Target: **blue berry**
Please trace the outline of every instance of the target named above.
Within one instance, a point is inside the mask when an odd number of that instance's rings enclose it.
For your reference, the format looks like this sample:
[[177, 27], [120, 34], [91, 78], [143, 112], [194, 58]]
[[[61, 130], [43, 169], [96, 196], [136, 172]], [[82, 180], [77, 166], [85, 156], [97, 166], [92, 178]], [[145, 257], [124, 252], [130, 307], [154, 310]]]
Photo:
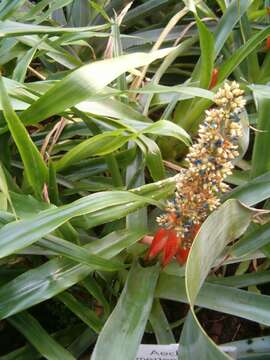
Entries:
[[231, 113], [230, 115], [232, 119], [232, 121], [236, 122], [240, 122], [240, 117], [235, 113]]
[[204, 176], [205, 174], [205, 170], [199, 170], [199, 174], [200, 176]]
[[214, 147], [221, 147], [223, 145], [224, 141], [221, 139], [217, 139], [219, 140], [215, 141], [214, 145], [216, 146]]

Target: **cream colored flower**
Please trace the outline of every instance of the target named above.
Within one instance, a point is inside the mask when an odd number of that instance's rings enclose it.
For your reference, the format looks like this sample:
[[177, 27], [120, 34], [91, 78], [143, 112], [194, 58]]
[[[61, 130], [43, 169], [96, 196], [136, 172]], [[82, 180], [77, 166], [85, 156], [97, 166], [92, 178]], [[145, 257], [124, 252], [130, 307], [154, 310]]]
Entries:
[[176, 189], [174, 199], [167, 204], [166, 213], [158, 217], [157, 221], [159, 225], [167, 229], [174, 229], [178, 235], [182, 240], [184, 247], [190, 247], [192, 241], [193, 227], [203, 222], [208, 215], [220, 205], [220, 193], [224, 192], [228, 190], [228, 185], [224, 183], [225, 178], [232, 173], [233, 166], [232, 161], [239, 155], [238, 150], [238, 144], [239, 138], [242, 134], [239, 115], [243, 110], [245, 105], [245, 101], [243, 97], [243, 91], [239, 88], [239, 84], [235, 82], [226, 82], [222, 88], [217, 92], [214, 99], [216, 107], [206, 111], [206, 116], [204, 122], [200, 125], [198, 133], [198, 141], [191, 147], [186, 159], [188, 166], [186, 170], [180, 173], [177, 179]]

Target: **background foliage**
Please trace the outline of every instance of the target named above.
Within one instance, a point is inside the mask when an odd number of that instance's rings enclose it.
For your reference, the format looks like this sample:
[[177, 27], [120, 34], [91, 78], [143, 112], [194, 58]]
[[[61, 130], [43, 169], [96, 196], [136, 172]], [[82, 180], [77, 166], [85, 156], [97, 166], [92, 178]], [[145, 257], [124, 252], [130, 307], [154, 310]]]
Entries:
[[[156, 341], [160, 344], [180, 342], [179, 359], [230, 359], [215, 344], [197, 318], [203, 308], [247, 319], [260, 324], [261, 334], [267, 334], [270, 323], [269, 267], [270, 244], [268, 214], [270, 192], [269, 112], [270, 108], [270, 0], [223, 0], [209, 1], [144, 0], [130, 3], [118, 0], [43, 0], [39, 1], [15, 0], [2, 0], [0, 4], [0, 63], [2, 75], [0, 82], [1, 103], [0, 129], [0, 316], [1, 360], [22, 359], [77, 359], [89, 349], [94, 360], [115, 359], [134, 360], [141, 341]], [[164, 206], [164, 202], [174, 191], [174, 176], [184, 164], [183, 158], [218, 87], [227, 78], [237, 80], [246, 93], [247, 111], [242, 120], [244, 131], [241, 154], [233, 174], [228, 180], [233, 190], [224, 196], [223, 205], [206, 220], [196, 238], [185, 268], [173, 263], [162, 270], [158, 264], [145, 265], [143, 259], [147, 246], [138, 242], [147, 234], [153, 234], [156, 228], [155, 217]], [[238, 348], [238, 359], [270, 359], [270, 336], [249, 341], [232, 342]], [[212, 76], [214, 68], [218, 75], [214, 85]], [[236, 340], [233, 334], [226, 341]], [[183, 302], [190, 305], [189, 313]]]

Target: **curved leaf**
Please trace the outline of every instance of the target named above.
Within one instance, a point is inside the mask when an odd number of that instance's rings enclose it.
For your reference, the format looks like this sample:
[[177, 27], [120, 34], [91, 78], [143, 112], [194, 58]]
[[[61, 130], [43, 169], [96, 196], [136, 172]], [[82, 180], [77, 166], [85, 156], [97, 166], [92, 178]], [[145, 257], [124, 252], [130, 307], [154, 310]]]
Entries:
[[[256, 87], [253, 88], [256, 100], [258, 112], [258, 118], [256, 127], [259, 131], [255, 133], [255, 139], [252, 156], [252, 165], [251, 176], [254, 177], [261, 175], [270, 170], [270, 153], [269, 149], [270, 131], [269, 120], [270, 102], [270, 98], [262, 95], [261, 91], [256, 91]], [[266, 87], [265, 91], [269, 91], [269, 87]]]
[[89, 139], [83, 141], [66, 153], [59, 161], [55, 162], [55, 167], [57, 171], [61, 170], [71, 165], [88, 157], [92, 156], [105, 155], [111, 153], [119, 148], [127, 142], [128, 142], [131, 136], [125, 135], [122, 130], [115, 130], [117, 131], [105, 132], [95, 136]]
[[53, 360], [65, 359], [70, 360], [75, 360], [75, 358], [64, 348], [51, 337], [41, 326], [36, 319], [26, 312], [21, 312], [23, 313], [18, 314], [13, 317], [9, 318], [9, 322], [14, 326], [27, 338], [30, 343], [36, 347], [36, 348], [46, 359]]
[[191, 310], [187, 321], [184, 326], [180, 341], [180, 349], [179, 358], [190, 360], [194, 355], [203, 359], [230, 359], [227, 355], [221, 352], [211, 339], [207, 335], [199, 323], [196, 316], [194, 309], [195, 302], [201, 288], [208, 274], [216, 259], [228, 243], [237, 238], [246, 230], [255, 211], [245, 207], [236, 200], [229, 200], [217, 210], [212, 213], [203, 224], [194, 241], [187, 261], [186, 270], [186, 288], [188, 300], [191, 306]]
[[250, 180], [246, 184], [238, 186], [227, 194], [224, 199], [232, 198], [231, 199], [235, 198], [244, 203], [245, 205], [252, 206], [270, 197], [270, 172], [269, 172]]
[[74, 217], [86, 214], [91, 214], [95, 216], [95, 212], [109, 207], [111, 209], [116, 205], [121, 205], [136, 201], [141, 201], [146, 204], [148, 201], [143, 198], [129, 192], [119, 191], [112, 192], [107, 192], [102, 192], [87, 196], [67, 205], [57, 208], [52, 208], [28, 219], [11, 223], [6, 225], [0, 229], [0, 240], [1, 244], [0, 253], [0, 258], [7, 256], [35, 242], [47, 234], [49, 234], [67, 221]]
[[1, 101], [5, 118], [7, 122], [10, 131], [18, 149], [24, 164], [26, 175], [30, 184], [37, 195], [41, 197], [41, 192], [45, 183], [47, 182], [48, 174], [48, 170], [46, 165], [39, 152], [21, 121], [12, 108], [1, 76], [0, 81]]
[[123, 73], [131, 69], [148, 64], [167, 55], [173, 48], [169, 48], [149, 53], [136, 53], [125, 55], [110, 59], [99, 61], [82, 66], [56, 84], [46, 92], [33, 104], [21, 114], [21, 119], [27, 124], [36, 123], [77, 104], [97, 93]]
[[143, 268], [139, 264], [135, 264], [130, 271], [125, 286], [114, 310], [106, 322], [98, 338], [91, 360], [103, 360], [107, 358], [122, 360], [133, 360], [136, 356], [141, 339], [143, 335], [147, 320], [151, 310], [156, 282], [159, 274], [159, 266]]
[[[36, 268], [25, 272], [6, 284], [0, 287], [0, 318], [3, 319], [53, 297], [86, 278], [96, 268], [80, 264], [67, 259], [59, 259], [55, 258]], [[110, 234], [102, 239], [97, 240], [84, 247], [88, 251], [108, 259], [113, 257], [121, 252], [122, 250], [138, 241], [145, 233], [139, 232], [129, 232], [125, 231], [117, 231]]]
[[174, 137], [182, 141], [187, 145], [190, 145], [191, 141], [191, 139], [188, 133], [182, 128], [178, 125], [177, 125], [172, 122], [165, 120], [160, 120], [154, 123], [155, 124], [150, 125], [143, 130], [142, 133], [154, 134], [162, 136], [167, 136]]

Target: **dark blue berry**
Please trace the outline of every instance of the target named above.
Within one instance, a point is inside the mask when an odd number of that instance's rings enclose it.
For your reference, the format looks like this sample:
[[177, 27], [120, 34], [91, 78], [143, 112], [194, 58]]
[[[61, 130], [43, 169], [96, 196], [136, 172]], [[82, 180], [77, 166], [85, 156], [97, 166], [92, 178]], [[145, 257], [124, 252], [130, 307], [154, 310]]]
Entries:
[[221, 139], [217, 139], [219, 140], [215, 141], [214, 145], [217, 147], [221, 147], [223, 145], [224, 141]]
[[240, 117], [235, 113], [231, 113], [230, 115], [232, 119], [232, 121], [236, 122], [240, 122]]

